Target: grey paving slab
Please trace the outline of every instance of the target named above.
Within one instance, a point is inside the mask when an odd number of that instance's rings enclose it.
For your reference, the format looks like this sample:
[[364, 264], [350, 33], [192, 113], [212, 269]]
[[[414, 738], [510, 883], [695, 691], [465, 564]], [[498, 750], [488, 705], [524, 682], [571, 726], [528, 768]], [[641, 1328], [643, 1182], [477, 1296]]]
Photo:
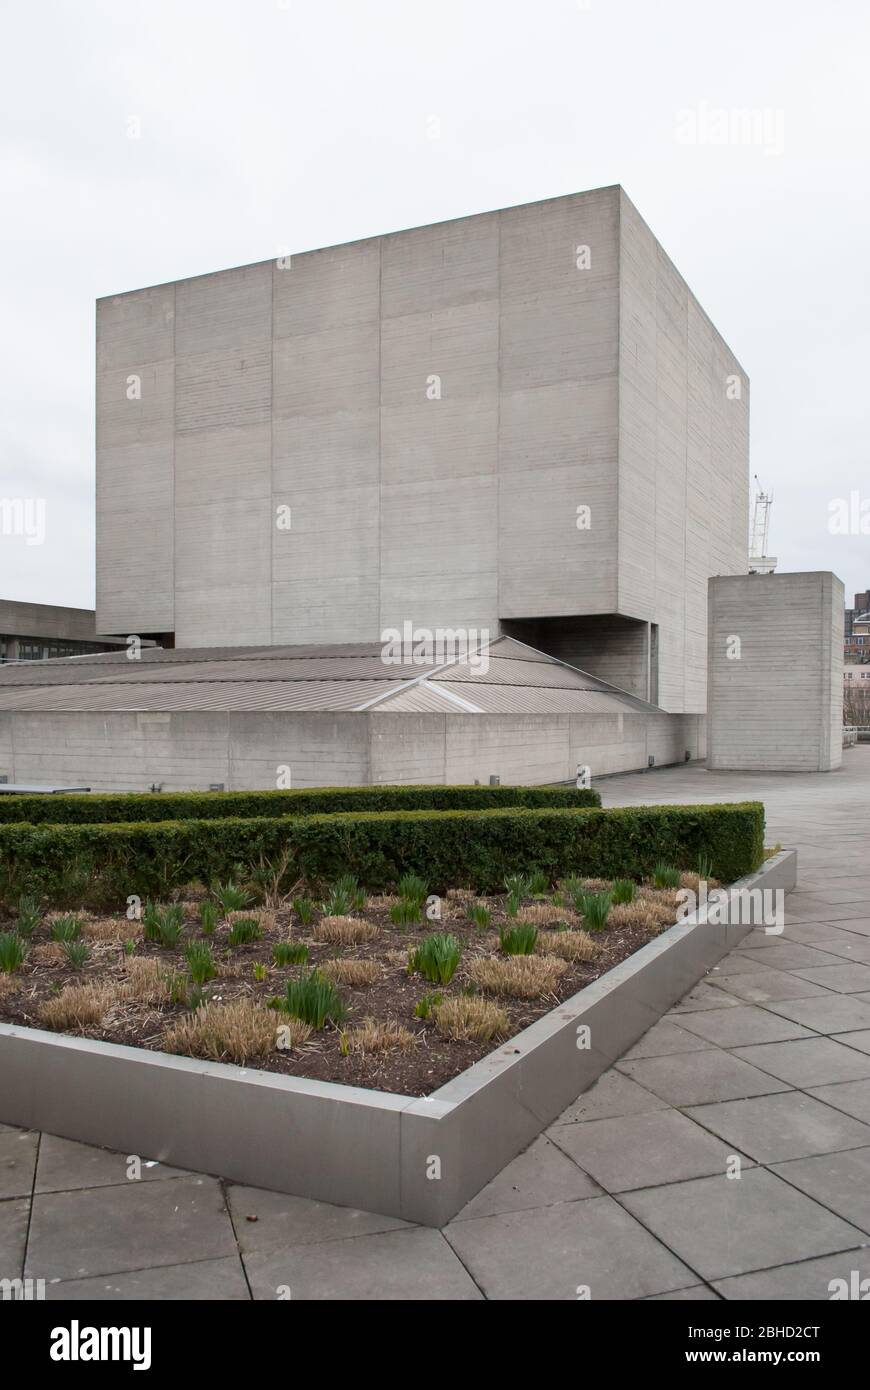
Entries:
[[[511, 1162], [458, 1213], [454, 1221], [549, 1205], [601, 1195], [601, 1188], [565, 1154], [563, 1148], [542, 1134], [526, 1151]], [[562, 1126], [567, 1132], [586, 1131], [590, 1125], [574, 1123]]]
[[812, 945], [829, 953], [833, 951], [834, 945], [838, 944], [844, 934], [832, 924], [819, 922], [795, 923], [787, 927], [780, 938], [782, 942]]
[[760, 971], [749, 972], [726, 976], [716, 982], [718, 986], [740, 999], [762, 1005], [773, 1000], [823, 996], [831, 993], [823, 987], [789, 972], [775, 969], [768, 969]]
[[68, 1300], [104, 1302], [115, 1301], [250, 1301], [251, 1297], [240, 1258], [233, 1256], [220, 1259], [160, 1267], [79, 1280], [60, 1280], [46, 1285], [46, 1301]]
[[806, 1194], [870, 1235], [870, 1147], [794, 1160], [774, 1165], [772, 1170]]
[[735, 949], [728, 955], [722, 958], [718, 964], [710, 970], [704, 978], [704, 983], [715, 984], [718, 979], [728, 975], [757, 972], [763, 969], [772, 968], [767, 965], [765, 957], [760, 953], [742, 953]]
[[[738, 943], [733, 953], [738, 958], [755, 957], [757, 953], [764, 952], [764, 955], [758, 954], [759, 961], [764, 960], [768, 953], [774, 948], [782, 949], [785, 945], [806, 945], [796, 940], [790, 943], [786, 938], [785, 931], [757, 929], [751, 931]], [[825, 923], [816, 925], [821, 925], [832, 931]], [[796, 928], [802, 924], [795, 923]]]
[[870, 938], [842, 932], [838, 941], [830, 941], [826, 943], [826, 952], [844, 959], [866, 964], [870, 961]]
[[625, 1194], [619, 1200], [703, 1278], [708, 1281], [860, 1246], [865, 1236], [858, 1229], [837, 1217], [769, 1171], [750, 1167], [739, 1178], [711, 1177]]
[[768, 1164], [793, 1158], [831, 1152], [870, 1144], [870, 1127], [800, 1091], [789, 1091], [781, 1094], [695, 1106], [689, 1112], [691, 1117], [760, 1163]]
[[289, 1248], [298, 1244], [315, 1243], [407, 1227], [409, 1223], [396, 1218], [241, 1185], [228, 1185], [227, 1200], [239, 1245], [243, 1253]]
[[824, 997], [814, 997], [791, 1000], [775, 1000], [766, 1005], [771, 1011], [800, 1023], [813, 1030], [826, 1034], [860, 1030], [870, 1028], [870, 1005], [855, 996], [837, 995], [828, 991]]
[[32, 1190], [39, 1142], [38, 1132], [19, 1130], [10, 1130], [0, 1134], [0, 1200], [20, 1196], [29, 1196]]
[[639, 1113], [665, 1107], [666, 1101], [615, 1068], [602, 1075], [590, 1089], [582, 1094], [573, 1105], [567, 1108], [556, 1123], [578, 1122], [612, 1116]]
[[814, 1086], [811, 1094], [816, 1098], [870, 1125], [870, 1079]]
[[779, 938], [763, 949], [751, 952], [753, 958], [757, 956], [763, 959], [766, 965], [775, 969], [791, 971], [799, 969], [803, 970], [823, 966], [834, 966], [842, 963], [838, 957], [811, 946], [798, 943], [783, 942]]
[[789, 916], [795, 920], [809, 920], [831, 922], [845, 922], [850, 920], [864, 921], [867, 915], [867, 901], [845, 904], [832, 905], [820, 899], [810, 901], [806, 900], [800, 908], [791, 910]]
[[699, 1104], [705, 1101], [725, 1100], [765, 1094], [786, 1089], [785, 1084], [722, 1050], [705, 1050], [691, 1053], [624, 1061], [618, 1064], [619, 1070], [673, 1106], [686, 1106]]
[[673, 1053], [702, 1050], [714, 1046], [707, 1039], [689, 1031], [671, 1019], [664, 1018], [657, 1023], [624, 1055], [629, 1059], [640, 1057], [667, 1055]]
[[794, 1086], [804, 1088], [870, 1077], [870, 1056], [847, 1046], [832, 1038], [817, 1036], [804, 1040], [733, 1048], [734, 1055]]
[[444, 1232], [489, 1300], [577, 1300], [579, 1289], [588, 1288], [592, 1299], [633, 1299], [690, 1286], [698, 1278], [609, 1196], [455, 1223], [451, 1223]]
[[726, 1011], [716, 1010], [692, 1013], [685, 1016], [684, 1027], [716, 1045], [726, 1048], [734, 1047], [742, 1043], [769, 1042], [812, 1036], [811, 1032], [802, 1025], [751, 1005], [742, 1005]]
[[430, 1228], [413, 1227], [405, 1230], [376, 1233], [348, 1239], [296, 1246], [283, 1251], [259, 1251], [243, 1257], [254, 1299], [303, 1301], [338, 1300], [367, 1301], [479, 1301], [483, 1296], [442, 1233]]
[[865, 1029], [852, 1032], [840, 1033], [836, 1039], [843, 1044], [866, 1053], [870, 1053], [870, 1029]]
[[858, 919], [853, 918], [837, 923], [841, 930], [847, 930], [852, 933], [866, 937], [870, 935], [870, 916]]
[[870, 1252], [866, 1249], [855, 1249], [835, 1254], [784, 1265], [719, 1281], [714, 1286], [724, 1299], [742, 1301], [830, 1301], [836, 1292], [842, 1295], [844, 1282], [847, 1288], [870, 1278]]
[[108, 1186], [35, 1196], [27, 1252], [27, 1272], [32, 1278], [75, 1279], [235, 1255], [235, 1240], [219, 1183], [211, 1178], [191, 1177], [165, 1182], [131, 1182], [124, 1186]]
[[612, 1193], [724, 1172], [734, 1150], [677, 1110], [666, 1109], [645, 1114], [552, 1127], [549, 1132], [555, 1142], [605, 1189]]
[[849, 994], [854, 994], [870, 989], [870, 966], [857, 963], [842, 963], [835, 965], [794, 971], [803, 978], [819, 984], [825, 988], [834, 992]]
[[670, 1010], [666, 1016], [672, 1018], [697, 1010], [705, 1010], [720, 1009], [736, 1006], [737, 1001], [703, 981], [692, 990]]
[[140, 1156], [129, 1156], [51, 1135], [43, 1134], [40, 1146], [35, 1188], [36, 1192], [49, 1192], [128, 1183], [129, 1158], [139, 1157], [140, 1180], [146, 1182], [189, 1175], [183, 1171]]
[[651, 1295], [645, 1301], [720, 1301], [719, 1295], [711, 1288], [702, 1284], [698, 1284], [686, 1289], [671, 1292], [663, 1294]]
[[17, 1278], [21, 1276], [25, 1251], [30, 1205], [29, 1199], [10, 1199], [0, 1202], [0, 1278]]
[[822, 890], [822, 894], [830, 887], [850, 886], [850, 891], [857, 890], [858, 895], [864, 893], [866, 897], [870, 897], [870, 876], [832, 863], [822, 874], [817, 870], [801, 874], [799, 887], [817, 897], [819, 893], [813, 893], [814, 889]]
[[834, 905], [841, 903], [867, 902], [870, 892], [870, 882], [866, 877], [853, 880], [840, 880], [836, 883], [832, 880], [827, 883], [805, 884], [790, 895], [790, 905], [801, 907], [807, 902], [823, 902]]

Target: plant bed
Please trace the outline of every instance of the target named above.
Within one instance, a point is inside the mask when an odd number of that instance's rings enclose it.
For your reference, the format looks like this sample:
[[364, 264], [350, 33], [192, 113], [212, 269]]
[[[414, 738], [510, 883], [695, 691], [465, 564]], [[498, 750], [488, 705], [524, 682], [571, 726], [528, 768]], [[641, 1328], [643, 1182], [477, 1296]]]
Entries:
[[[421, 882], [410, 896], [364, 894], [353, 882], [323, 887], [315, 897], [298, 893], [275, 908], [254, 904], [252, 886], [223, 885], [226, 910], [216, 895], [201, 891], [177, 902], [146, 906], [143, 921], [116, 915], [39, 911], [32, 902], [0, 925], [0, 968], [14, 966], [0, 974], [0, 1020], [155, 1051], [233, 1062], [273, 1073], [420, 1097], [430, 1094], [664, 931], [676, 918], [676, 887], [625, 884], [617, 893], [634, 901], [612, 904], [610, 881], [576, 879], [558, 887], [511, 880], [512, 894], [480, 896], [465, 889], [452, 889], [437, 902], [440, 920], [426, 918], [436, 908]], [[290, 1012], [288, 989], [305, 998], [319, 980], [334, 1011], [313, 1025]], [[683, 886], [696, 887], [697, 874], [671, 874]], [[600, 927], [591, 917], [605, 909]]]
[[[751, 927], [746, 923], [723, 925], [707, 921], [703, 907], [696, 916], [670, 927], [426, 1097], [419, 1098], [181, 1056], [0, 1022], [0, 1120], [298, 1196], [376, 1211], [433, 1226], [443, 1225], [702, 977]], [[733, 886], [737, 889], [788, 891], [796, 882], [796, 852], [777, 852]]]

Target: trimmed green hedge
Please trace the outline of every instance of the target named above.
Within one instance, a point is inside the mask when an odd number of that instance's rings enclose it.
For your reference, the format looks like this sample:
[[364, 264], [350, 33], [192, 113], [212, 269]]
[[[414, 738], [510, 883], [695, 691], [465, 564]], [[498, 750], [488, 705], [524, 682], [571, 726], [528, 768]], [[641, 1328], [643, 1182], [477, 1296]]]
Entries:
[[483, 809], [503, 807], [600, 807], [600, 795], [596, 790], [571, 787], [452, 786], [389, 786], [385, 785], [272, 791], [224, 792], [35, 794], [26, 796], [0, 795], [0, 823], [61, 824], [99, 824], [235, 818], [241, 819], [358, 812]]
[[252, 867], [264, 860], [274, 864], [289, 851], [289, 874], [322, 881], [352, 871], [367, 888], [378, 889], [395, 882], [405, 871], [417, 871], [435, 892], [466, 885], [484, 893], [501, 890], [505, 874], [540, 868], [552, 878], [569, 874], [611, 877], [648, 875], [660, 861], [692, 869], [702, 854], [710, 857], [715, 875], [726, 883], [758, 868], [763, 859], [764, 808], [759, 802], [719, 805], [630, 807], [610, 809], [500, 809], [480, 811], [413, 811], [285, 817], [70, 826], [0, 825], [0, 887], [7, 902], [23, 892], [45, 895], [51, 902], [123, 903], [128, 895], [158, 897], [193, 881], [207, 882], [236, 875], [238, 865]]

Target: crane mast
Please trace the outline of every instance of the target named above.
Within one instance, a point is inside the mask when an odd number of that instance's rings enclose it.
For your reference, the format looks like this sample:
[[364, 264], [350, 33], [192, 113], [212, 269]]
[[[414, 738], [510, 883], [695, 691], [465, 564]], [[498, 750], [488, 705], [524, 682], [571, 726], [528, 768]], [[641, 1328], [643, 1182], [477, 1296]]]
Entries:
[[749, 573], [771, 573], [776, 569], [777, 559], [767, 554], [770, 519], [770, 512], [773, 500], [773, 492], [764, 492], [757, 476], [755, 474], [756, 493], [754, 502], [749, 551]]

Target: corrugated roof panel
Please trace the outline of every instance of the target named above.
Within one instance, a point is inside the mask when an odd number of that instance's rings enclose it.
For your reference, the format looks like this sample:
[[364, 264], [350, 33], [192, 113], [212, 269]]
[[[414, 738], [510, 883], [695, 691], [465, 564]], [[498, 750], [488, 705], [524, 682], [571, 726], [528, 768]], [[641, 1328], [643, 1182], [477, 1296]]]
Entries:
[[468, 682], [460, 686], [462, 697], [478, 706], [485, 713], [612, 713], [617, 714], [634, 713], [647, 708], [630, 697], [611, 692], [582, 689], [567, 689], [476, 683]]
[[585, 673], [544, 658], [536, 662], [503, 658], [493, 653], [485, 669], [466, 662], [458, 663], [431, 678], [439, 682], [463, 682], [469, 680], [482, 683], [555, 688], [601, 688], [601, 682]]
[[382, 701], [372, 709], [373, 713], [413, 712], [418, 713], [428, 712], [443, 713], [449, 712], [458, 713], [463, 712], [455, 703], [446, 699], [431, 686], [423, 684], [416, 684]]
[[343, 657], [264, 660], [256, 656], [244, 661], [218, 661], [196, 664], [179, 664], [156, 675], [153, 667], [138, 667], [138, 663], [130, 663], [129, 670], [101, 674], [93, 679], [96, 684], [162, 680], [168, 682], [199, 681], [203, 682], [226, 681], [253, 681], [370, 680], [397, 682], [425, 674], [426, 667], [384, 664], [378, 657], [363, 656], [356, 658]]
[[0, 688], [0, 710], [65, 711], [171, 711], [194, 710], [213, 711], [236, 710], [267, 711], [295, 710], [304, 711], [329, 711], [352, 710], [364, 702], [393, 689], [393, 681], [218, 682], [138, 682], [133, 685], [97, 683], [12, 690]]

